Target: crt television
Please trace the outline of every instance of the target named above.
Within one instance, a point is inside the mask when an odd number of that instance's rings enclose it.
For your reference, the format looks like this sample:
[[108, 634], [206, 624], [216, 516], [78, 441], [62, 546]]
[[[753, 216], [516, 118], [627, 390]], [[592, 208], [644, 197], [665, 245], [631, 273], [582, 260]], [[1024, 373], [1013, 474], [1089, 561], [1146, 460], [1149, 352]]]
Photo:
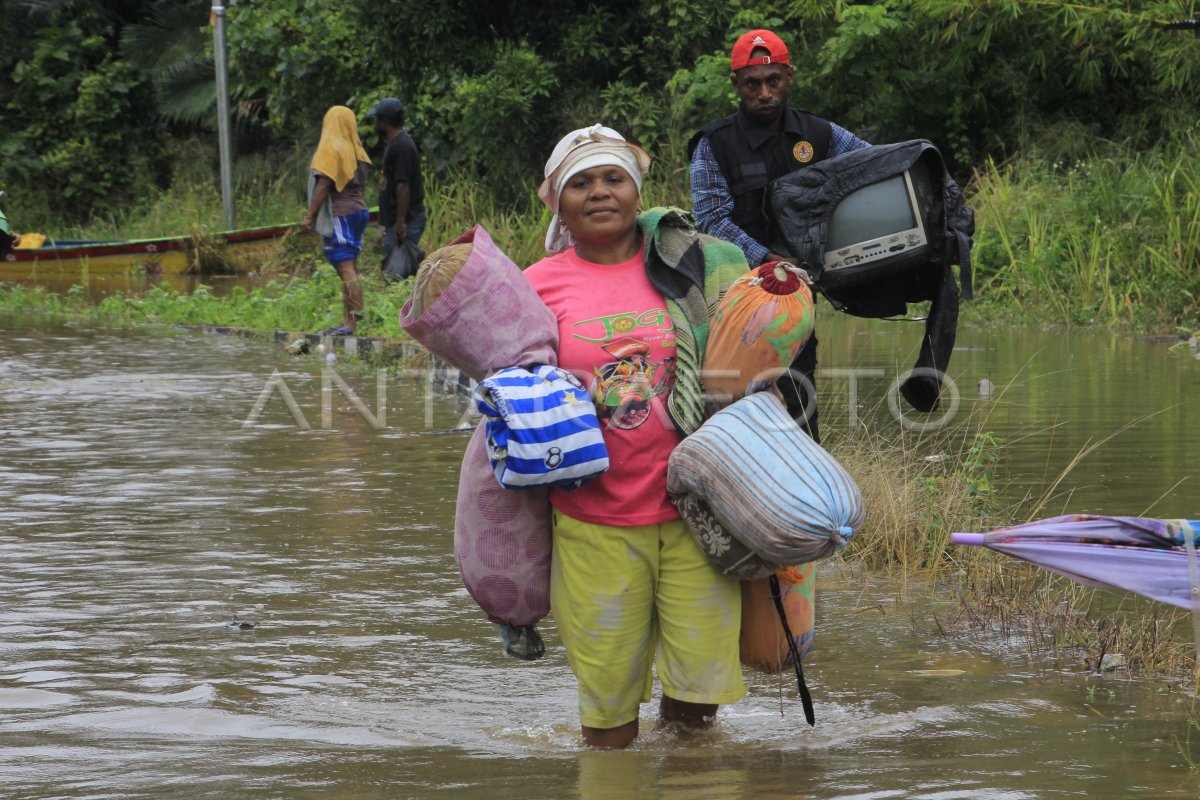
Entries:
[[834, 209], [826, 230], [821, 287], [833, 289], [864, 284], [920, 263], [937, 260], [936, 242], [930, 223], [935, 204], [933, 186], [925, 162], [919, 161], [910, 168], [850, 193]]

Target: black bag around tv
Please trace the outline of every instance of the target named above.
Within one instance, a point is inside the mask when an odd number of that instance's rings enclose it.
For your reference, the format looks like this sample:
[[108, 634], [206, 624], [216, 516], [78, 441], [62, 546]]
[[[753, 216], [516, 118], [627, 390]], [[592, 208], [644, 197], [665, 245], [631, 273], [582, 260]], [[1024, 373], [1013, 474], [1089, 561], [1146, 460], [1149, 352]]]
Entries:
[[840, 310], [860, 317], [887, 318], [905, 314], [909, 303], [932, 301], [915, 373], [901, 387], [900, 392], [917, 411], [936, 411], [940, 402], [941, 376], [947, 367], [956, 335], [960, 291], [952, 266], [959, 265], [964, 300], [972, 295], [970, 254], [975, 214], [964, 202], [961, 190], [948, 174], [939, 150], [925, 139], [853, 150], [795, 171], [771, 183], [768, 193], [776, 239], [770, 245], [772, 251], [787, 254], [811, 275], [815, 286]]

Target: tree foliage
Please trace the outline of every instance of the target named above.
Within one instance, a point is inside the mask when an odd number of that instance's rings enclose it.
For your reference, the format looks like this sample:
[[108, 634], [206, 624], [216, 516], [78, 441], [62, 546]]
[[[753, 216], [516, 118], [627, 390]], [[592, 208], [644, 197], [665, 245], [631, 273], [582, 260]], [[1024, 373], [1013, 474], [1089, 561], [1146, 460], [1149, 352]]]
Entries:
[[833, 113], [855, 128], [874, 128], [887, 140], [923, 136], [937, 140], [962, 166], [990, 157], [1006, 157], [1031, 141], [1051, 139], [1059, 125], [1105, 138], [1129, 138], [1134, 146], [1148, 144], [1171, 130], [1190, 127], [1195, 120], [1200, 72], [1200, 41], [1161, 30], [1162, 21], [1196, 15], [1194, 2], [1102, 0], [1085, 4], [1058, 0], [900, 0], [870, 5], [795, 3], [791, 20], [816, 32], [810, 57], [820, 68], [802, 73], [800, 92], [823, 111]]
[[[989, 158], [1003, 159], [1032, 144], [1075, 158], [1096, 139], [1121, 139], [1136, 149], [1194, 124], [1199, 107], [1200, 38], [1162, 31], [1162, 21], [1197, 15], [1197, 0], [887, 0], [882, 2], [706, 0], [564, 0], [551, 4], [506, 0], [256, 0], [229, 0], [230, 85], [242, 130], [258, 129], [257, 142], [310, 143], [329, 104], [347, 104], [363, 115], [383, 95], [403, 98], [429, 170], [470, 174], [505, 200], [525, 200], [555, 139], [570, 128], [603, 120], [676, 162], [691, 131], [735, 107], [728, 80], [728, 48], [740, 31], [771, 26], [789, 43], [797, 76], [792, 101], [879, 142], [925, 136], [943, 148], [960, 172]], [[0, 182], [71, 197], [70, 211], [83, 215], [144, 191], [158, 178], [162, 138], [212, 130], [211, 38], [203, 5], [185, 0], [8, 0], [0, 45]]]
[[153, 114], [154, 92], [144, 73], [120, 57], [116, 49], [120, 3], [103, 8], [93, 4], [48, 3], [40, 14], [28, 17], [30, 36], [21, 58], [9, 63], [8, 78], [0, 87], [4, 110], [0, 123], [0, 179], [21, 185], [25, 198], [44, 207], [61, 208], [64, 216], [133, 203], [140, 191], [159, 182], [164, 170], [159, 128]]

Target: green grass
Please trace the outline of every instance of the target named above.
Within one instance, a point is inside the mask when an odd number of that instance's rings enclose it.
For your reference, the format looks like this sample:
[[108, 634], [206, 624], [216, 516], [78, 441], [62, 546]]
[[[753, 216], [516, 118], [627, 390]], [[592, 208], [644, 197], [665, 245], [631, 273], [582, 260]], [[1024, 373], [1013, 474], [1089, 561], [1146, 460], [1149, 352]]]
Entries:
[[1131, 153], [1114, 143], [1103, 144], [1093, 157], [1070, 163], [1048, 162], [1029, 155], [1002, 166], [990, 164], [972, 181], [970, 201], [977, 211], [976, 261], [978, 292], [982, 306], [1010, 316], [1060, 323], [1117, 325], [1150, 332], [1185, 332], [1200, 327], [1200, 152], [1200, 135], [1189, 132], [1150, 151]]
[[[41, 232], [59, 239], [139, 239], [225, 230], [215, 149], [211, 143], [194, 139], [175, 141], [171, 158], [175, 166], [169, 189], [146, 189], [141, 203], [131, 207], [113, 209], [94, 216], [84, 225], [64, 225], [54, 208], [33, 208], [23, 205], [18, 194], [5, 198], [5, 209], [16, 230]], [[308, 156], [296, 150], [272, 150], [249, 156], [238, 156], [235, 172], [235, 192], [237, 199], [237, 226], [243, 228], [298, 222], [304, 213]]]
[[[20, 312], [89, 317], [116, 324], [160, 323], [241, 327], [266, 331], [279, 329], [317, 331], [340, 323], [342, 316], [341, 283], [331, 268], [319, 267], [300, 274], [269, 276], [259, 285], [249, 288], [236, 286], [223, 296], [216, 296], [211, 287], [203, 285], [191, 292], [155, 286], [138, 295], [113, 294], [95, 302], [88, 301], [82, 287], [75, 287], [63, 295], [40, 288], [0, 284], [0, 309]], [[376, 269], [361, 276], [367, 301], [358, 331], [363, 336], [404, 337], [398, 323], [400, 309], [410, 296], [410, 281], [386, 285]]]
[[1045, 490], [1044, 494], [1012, 505], [1000, 502], [995, 479], [1005, 455], [1005, 443], [990, 433], [987, 411], [977, 411], [956, 425], [929, 433], [889, 432], [863, 427], [841, 435], [833, 425], [825, 445], [856, 479], [867, 507], [867, 523], [837, 559], [849, 570], [888, 576], [901, 593], [912, 586], [931, 587], [954, 602], [955, 611], [938, 613], [928, 622], [947, 636], [1020, 648], [1034, 662], [1072, 672], [1096, 668], [1106, 654], [1120, 654], [1126, 662], [1120, 673], [1177, 679], [1192, 674], [1196, 667], [1189, 614], [1136, 595], [1092, 589], [982, 547], [951, 546], [950, 533], [986, 531], [1047, 516], [1044, 509], [1057, 486], [1090, 452], [1083, 450]]

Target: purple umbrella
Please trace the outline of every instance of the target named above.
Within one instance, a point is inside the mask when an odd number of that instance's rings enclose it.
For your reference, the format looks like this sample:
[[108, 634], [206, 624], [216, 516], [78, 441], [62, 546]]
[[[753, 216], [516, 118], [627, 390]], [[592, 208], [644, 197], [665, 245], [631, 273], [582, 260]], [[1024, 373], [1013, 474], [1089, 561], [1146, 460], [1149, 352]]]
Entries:
[[[1194, 547], [1200, 547], [1200, 521], [1149, 519], [1145, 518], [1068, 515], [1001, 529], [990, 533], [953, 533], [950, 538], [953, 544], [983, 546], [1024, 560], [1087, 585], [1125, 590], [1185, 609], [1193, 609], [1193, 585], [1200, 591], [1196, 572], [1189, 570], [1188, 539]], [[1193, 551], [1193, 557], [1200, 560], [1200, 554]]]

